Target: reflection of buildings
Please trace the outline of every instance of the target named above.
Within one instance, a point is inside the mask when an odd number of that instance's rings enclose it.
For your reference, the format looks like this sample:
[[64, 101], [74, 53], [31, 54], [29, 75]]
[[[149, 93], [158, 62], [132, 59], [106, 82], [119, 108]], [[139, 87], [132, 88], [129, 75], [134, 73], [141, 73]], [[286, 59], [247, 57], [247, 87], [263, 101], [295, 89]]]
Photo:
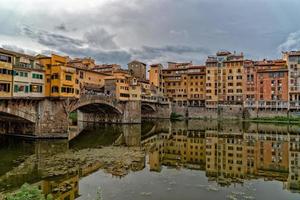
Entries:
[[204, 135], [201, 131], [188, 132], [179, 128], [177, 131], [174, 131], [170, 134], [161, 134], [153, 136], [149, 141], [150, 147], [149, 159], [150, 161], [150, 170], [159, 171], [160, 169], [160, 165], [165, 165], [179, 167], [182, 165], [188, 168], [204, 169], [205, 157], [205, 140]]
[[291, 190], [299, 190], [300, 188], [300, 146], [300, 142], [299, 135], [295, 136], [291, 136], [290, 138], [289, 153], [289, 174], [287, 187]]
[[43, 191], [43, 194], [48, 195], [48, 194], [52, 195], [53, 199], [60, 200], [67, 200], [65, 199], [71, 200], [75, 200], [79, 195], [79, 177], [80, 176], [76, 175], [75, 176], [52, 179], [46, 179], [41, 181], [35, 184]]
[[294, 133], [297, 128], [291, 126], [287, 127], [251, 124], [208, 124], [201, 124], [197, 126], [185, 124], [179, 121], [180, 125], [172, 124], [169, 133], [161, 133], [144, 139], [142, 142], [149, 151], [149, 158], [150, 170], [156, 171], [160, 171], [162, 165], [198, 169], [205, 169], [207, 176], [211, 179], [215, 180], [220, 184], [230, 184], [234, 182], [242, 182], [242, 179], [259, 178], [264, 178], [267, 180], [276, 180], [284, 182], [284, 187], [291, 190], [300, 190], [300, 181], [299, 177], [300, 171], [300, 146], [299, 135]]

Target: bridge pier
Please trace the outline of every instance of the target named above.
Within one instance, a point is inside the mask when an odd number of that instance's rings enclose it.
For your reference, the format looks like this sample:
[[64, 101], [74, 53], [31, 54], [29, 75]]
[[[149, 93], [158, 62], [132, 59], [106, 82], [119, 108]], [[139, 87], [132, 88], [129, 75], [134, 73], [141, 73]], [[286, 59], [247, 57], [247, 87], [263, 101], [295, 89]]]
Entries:
[[61, 100], [53, 100], [45, 99], [42, 101], [40, 101], [36, 108], [37, 116], [36, 122], [35, 125], [35, 133], [34, 133], [37, 137], [58, 138], [67, 138], [68, 136], [68, 129], [69, 125], [68, 112], [65, 105], [65, 101]]
[[141, 102], [139, 101], [129, 101], [125, 102], [123, 115], [122, 118], [122, 123], [141, 123]]

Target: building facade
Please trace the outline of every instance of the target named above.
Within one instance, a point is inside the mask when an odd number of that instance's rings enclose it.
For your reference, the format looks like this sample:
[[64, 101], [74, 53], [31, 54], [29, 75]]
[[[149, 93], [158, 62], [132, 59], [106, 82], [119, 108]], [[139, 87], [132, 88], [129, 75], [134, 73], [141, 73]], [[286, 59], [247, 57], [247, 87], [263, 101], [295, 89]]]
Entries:
[[135, 76], [138, 80], [145, 81], [147, 79], [146, 76], [146, 64], [142, 62], [135, 60], [128, 63], [128, 69], [130, 73], [134, 78]]
[[168, 63], [168, 67], [167, 69], [163, 69], [163, 75], [165, 86], [165, 95], [175, 104], [182, 106], [182, 105], [187, 106], [188, 104], [188, 68], [192, 66], [192, 62], [186, 63], [182, 63], [170, 62]]
[[164, 88], [165, 83], [164, 82], [163, 74], [162, 69], [163, 71], [163, 65], [161, 64], [152, 64], [151, 66], [150, 64], [149, 75], [149, 81], [151, 85], [157, 88], [157, 91], [160, 96], [163, 96], [165, 91]]
[[300, 51], [292, 51], [290, 52], [283, 52], [283, 59], [287, 62], [288, 70], [288, 74], [289, 96], [289, 100], [292, 108], [293, 107], [299, 107], [300, 105]]
[[12, 53], [4, 49], [0, 48], [0, 98], [8, 98], [12, 97], [12, 80], [13, 66], [12, 68], [13, 61], [13, 57]]
[[243, 53], [239, 54], [229, 52], [225, 51], [223, 52], [217, 52], [215, 56], [209, 56], [206, 61], [206, 104], [209, 106], [214, 106], [218, 104], [242, 104], [243, 98], [243, 75], [242, 70], [243, 72], [244, 58]]
[[16, 98], [21, 98], [25, 97], [30, 98], [28, 97], [35, 98], [41, 98], [45, 97], [45, 72], [44, 67], [40, 65], [38, 61], [32, 56], [27, 55], [23, 54], [15, 53], [14, 57], [14, 61], [13, 70], [14, 70], [13, 77], [13, 86], [14, 84], [13, 93], [13, 97]]
[[277, 108], [287, 108], [288, 104], [288, 71], [285, 60], [272, 60], [270, 61], [264, 60], [253, 63], [257, 69], [257, 79], [256, 81], [257, 85], [256, 89], [258, 105], [259, 107], [268, 108], [266, 107]]
[[188, 89], [187, 87], [188, 104], [191, 106], [203, 106], [205, 105], [206, 87], [206, 67], [204, 66], [191, 66], [188, 68], [187, 75], [187, 83]]
[[61, 56], [53, 54], [52, 53], [51, 57], [43, 56], [39, 56], [37, 57], [41, 65], [45, 67], [46, 84], [45, 89], [46, 93], [45, 94], [46, 97], [65, 98], [68, 97], [75, 98], [79, 98], [80, 92], [79, 87], [79, 83], [77, 80], [76, 68], [73, 67], [67, 64], [68, 58], [66, 57]]

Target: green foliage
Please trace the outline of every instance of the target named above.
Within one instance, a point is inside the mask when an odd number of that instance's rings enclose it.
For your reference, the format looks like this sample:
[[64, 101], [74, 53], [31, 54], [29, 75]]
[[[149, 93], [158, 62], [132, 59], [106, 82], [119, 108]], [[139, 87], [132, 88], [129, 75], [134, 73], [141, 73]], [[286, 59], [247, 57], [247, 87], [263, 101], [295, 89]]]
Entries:
[[179, 114], [172, 112], [170, 118], [172, 120], [178, 120], [182, 118], [183, 116]]
[[276, 116], [274, 117], [265, 117], [251, 118], [250, 122], [251, 121], [263, 122], [267, 123], [269, 122], [286, 123], [293, 123], [295, 124], [300, 123], [300, 117], [288, 117], [280, 116]]
[[41, 192], [43, 191], [39, 190], [36, 186], [30, 186], [29, 184], [25, 183], [25, 184], [21, 186], [20, 190], [19, 190], [15, 193], [11, 194], [6, 197], [7, 200], [52, 200], [52, 198], [49, 194], [47, 198], [45, 198], [45, 195]]
[[76, 124], [77, 122], [77, 112], [76, 111], [69, 114], [69, 119], [71, 119], [72, 123], [72, 124]]

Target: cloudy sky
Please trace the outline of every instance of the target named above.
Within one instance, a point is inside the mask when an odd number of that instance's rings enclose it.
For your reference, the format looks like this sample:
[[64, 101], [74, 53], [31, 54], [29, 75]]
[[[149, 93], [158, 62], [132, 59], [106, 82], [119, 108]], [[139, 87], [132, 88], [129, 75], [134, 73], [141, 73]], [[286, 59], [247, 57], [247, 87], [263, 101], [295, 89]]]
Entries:
[[91, 56], [101, 63], [118, 63], [125, 66], [128, 61], [134, 59], [139, 59], [149, 64], [158, 62], [177, 61], [192, 61], [198, 64], [203, 63], [206, 56], [210, 55], [219, 50], [243, 51], [247, 58], [256, 59], [281, 57], [281, 50], [291, 50], [300, 49], [300, 0], [167, 0], [37, 0], [0, 0], [0, 46], [32, 54], [37, 53], [47, 54], [54, 52], [75, 57]]

